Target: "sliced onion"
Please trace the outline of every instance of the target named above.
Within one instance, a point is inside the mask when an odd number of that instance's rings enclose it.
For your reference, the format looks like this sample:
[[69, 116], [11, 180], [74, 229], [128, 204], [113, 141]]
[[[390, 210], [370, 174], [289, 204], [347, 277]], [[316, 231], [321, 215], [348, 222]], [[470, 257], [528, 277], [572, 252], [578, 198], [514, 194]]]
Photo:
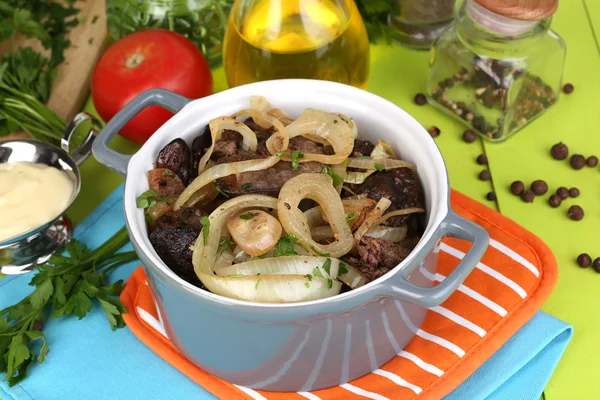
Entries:
[[[341, 200], [343, 205], [345, 214], [354, 214], [359, 216], [364, 208], [370, 208], [372, 207], [377, 203], [373, 200], [368, 198], [358, 199], [346, 199]], [[326, 215], [322, 216], [324, 222], [329, 222], [329, 221]]]
[[[333, 147], [335, 154], [330, 155], [306, 153], [300, 162], [317, 161], [326, 164], [333, 165], [343, 163], [352, 152], [354, 141], [353, 132], [354, 122], [349, 118], [345, 117], [342, 119], [340, 115], [313, 109], [306, 109], [302, 115], [292, 123], [286, 127], [289, 137], [303, 136], [318, 143], [328, 143]], [[289, 161], [291, 153], [289, 151], [285, 158]]]
[[356, 193], [347, 186], [344, 185], [343, 188], [343, 190], [347, 192], [352, 194], [353, 195], [352, 197], [356, 196]]
[[369, 159], [349, 158], [348, 167], [364, 169], [370, 170], [377, 169], [377, 165], [385, 169], [402, 168], [406, 167], [416, 172], [416, 166], [413, 164], [402, 160], [392, 159]]
[[373, 151], [371, 153], [370, 157], [373, 159], [397, 159], [396, 155], [391, 147], [386, 141], [380, 140], [374, 147]]
[[356, 184], [360, 184], [364, 183], [365, 180], [377, 170], [373, 169], [372, 170], [368, 170], [363, 172], [352, 171], [347, 173], [344, 179], [344, 183]]
[[242, 263], [251, 260], [252, 258], [251, 256], [243, 251], [239, 245], [236, 245], [236, 246], [233, 251], [234, 258], [234, 262], [237, 263]]
[[[319, 173], [305, 173], [296, 176], [286, 182], [281, 189], [278, 201], [278, 210], [280, 221], [285, 231], [295, 235], [300, 243], [312, 250], [316, 255], [325, 253], [335, 258], [347, 254], [353, 246], [352, 232], [346, 221], [346, 217], [340, 197], [332, 185], [332, 179], [328, 175]], [[298, 207], [299, 202], [306, 197], [320, 204], [329, 221], [336, 236], [336, 240], [332, 244], [323, 245], [316, 242], [312, 239], [308, 220]]]
[[271, 115], [276, 118], [285, 126], [287, 126], [291, 124], [294, 120], [288, 115], [280, 109], [276, 108], [277, 109], [271, 109], [267, 114]]
[[358, 228], [354, 234], [354, 239], [359, 243], [362, 237], [374, 224], [383, 214], [387, 210], [391, 204], [390, 200], [384, 197], [382, 197], [373, 209], [368, 212], [366, 217], [362, 224]]
[[244, 252], [254, 257], [264, 255], [271, 249], [275, 247], [282, 233], [282, 227], [278, 220], [269, 214], [261, 210], [249, 210], [238, 213], [228, 220], [227, 227], [233, 239]]
[[334, 233], [330, 225], [326, 225], [324, 226], [316, 226], [311, 229], [311, 235], [313, 239], [314, 240], [318, 242], [325, 240], [330, 239], [334, 237]]
[[233, 262], [234, 258], [233, 253], [230, 249], [226, 249], [218, 256], [214, 267], [215, 269], [219, 269], [224, 268], [231, 265]]
[[304, 216], [306, 217], [308, 225], [311, 228], [321, 225], [324, 223], [322, 210], [320, 206], [315, 207], [311, 208], [304, 212]]
[[225, 130], [232, 130], [241, 134], [243, 140], [242, 145], [243, 150], [256, 151], [258, 143], [255, 133], [243, 123], [231, 117], [223, 117], [215, 118], [209, 122], [209, 126], [212, 140], [211, 145], [209, 148], [200, 160], [198, 170], [199, 175], [203, 173], [207, 168], [207, 164], [214, 150], [215, 143], [220, 139]]
[[328, 258], [323, 257], [305, 256], [285, 256], [283, 257], [274, 257], [254, 260], [221, 268], [215, 268], [216, 274], [220, 276], [243, 275], [310, 275], [314, 277], [322, 277], [336, 279], [339, 273], [339, 260], [334, 258], [329, 258], [330, 262], [329, 273], [322, 267], [326, 264]]
[[347, 164], [345, 160], [343, 163], [332, 165], [331, 167], [334, 173], [339, 176], [342, 180], [340, 184], [336, 187], [338, 194], [340, 194], [342, 190], [343, 184], [344, 183], [347, 172]]
[[403, 240], [406, 236], [407, 232], [407, 225], [403, 225], [398, 227], [376, 226], [371, 227], [365, 234], [364, 236], [371, 237], [371, 238], [387, 240], [394, 242], [399, 242]]
[[258, 275], [233, 278], [209, 275], [203, 278], [202, 282], [210, 291], [230, 298], [261, 303], [290, 303], [316, 300], [331, 297], [339, 294], [342, 286], [340, 281], [323, 278], [313, 278], [310, 282], [304, 275]]
[[234, 174], [239, 174], [244, 172], [255, 171], [266, 169], [274, 165], [281, 160], [276, 156], [272, 156], [264, 159], [249, 160], [222, 164], [217, 165], [205, 171], [199, 176], [192, 181], [176, 201], [174, 207], [174, 211], [184, 207], [190, 207], [207, 197], [214, 189], [210, 183], [220, 178]]
[[347, 272], [343, 274], [341, 272], [338, 279], [353, 289], [357, 288], [364, 285], [369, 282], [369, 279], [362, 274], [358, 269], [348, 264], [344, 264], [340, 269], [341, 271], [344, 267]]
[[288, 148], [289, 138], [287, 128], [275, 117], [264, 112], [250, 109], [251, 110], [243, 110], [236, 113], [232, 116], [233, 118], [242, 117], [251, 117], [256, 124], [266, 129], [274, 127], [276, 132], [272, 134], [266, 142], [266, 146], [269, 152], [273, 155]]
[[349, 196], [347, 197], [345, 197], [341, 200], [355, 200], [367, 198], [367, 194], [361, 193], [361, 194]]
[[412, 214], [413, 213], [420, 213], [425, 212], [425, 210], [421, 208], [415, 207], [411, 208], [408, 208], [389, 212], [378, 219], [374, 222], [373, 226], [377, 226], [380, 225], [388, 219], [395, 216]]
[[258, 111], [267, 112], [272, 108], [270, 103], [267, 98], [263, 96], [251, 95], [250, 98], [250, 108]]

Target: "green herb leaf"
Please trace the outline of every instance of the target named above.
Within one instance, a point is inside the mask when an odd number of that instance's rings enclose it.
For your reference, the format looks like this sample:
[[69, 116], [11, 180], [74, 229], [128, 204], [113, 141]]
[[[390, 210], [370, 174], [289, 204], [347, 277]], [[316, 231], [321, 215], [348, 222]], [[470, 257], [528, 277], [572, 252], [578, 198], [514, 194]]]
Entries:
[[372, 157], [368, 156], [360, 156], [356, 157], [356, 159], [369, 159]]
[[210, 221], [208, 217], [207, 216], [203, 216], [200, 221], [203, 227], [202, 231], [204, 244], [206, 245], [208, 241], [210, 230]]
[[310, 288], [310, 284], [307, 280], [304, 285], [306, 288]]
[[334, 172], [333, 168], [327, 165], [325, 165], [321, 171], [321, 173], [326, 174], [327, 174], [332, 178], [333, 182], [333, 186], [336, 187], [343, 183], [343, 178], [339, 175]]
[[339, 275], [343, 275], [348, 273], [348, 270], [345, 263], [340, 262], [339, 269]]
[[33, 308], [38, 309], [43, 307], [53, 294], [54, 289], [52, 281], [49, 277], [36, 287], [36, 289], [31, 296], [30, 301]]
[[380, 172], [385, 170], [384, 166], [383, 165], [379, 163], [375, 163], [375, 166], [376, 170]]
[[260, 282], [261, 282], [261, 279], [258, 279], [255, 286], [255, 290], [257, 290]]
[[306, 274], [306, 278], [308, 281], [312, 281], [313, 276], [310, 274]]
[[232, 247], [235, 243], [225, 236], [222, 236], [220, 239], [217, 251], [217, 255], [219, 256], [226, 250]]
[[314, 276], [323, 278], [323, 276], [319, 268], [317, 267], [316, 266], [313, 270], [313, 274]]
[[7, 373], [4, 381], [7, 381], [14, 374], [16, 369], [26, 360], [28, 360], [31, 356], [30, 350], [25, 342], [23, 333], [20, 333], [14, 336], [13, 335], [9, 348], [7, 358], [8, 358]]
[[329, 257], [325, 262], [323, 266], [323, 270], [330, 276], [331, 275], [330, 270], [331, 264], [331, 260]]
[[351, 213], [346, 215], [346, 221], [349, 225], [353, 222], [359, 218], [359, 216], [354, 213]]
[[304, 158], [304, 154], [299, 150], [296, 150], [292, 151], [291, 159], [292, 165], [292, 170], [296, 171], [299, 167], [299, 160], [302, 158]]
[[28, 339], [34, 340], [41, 339], [42, 341], [42, 347], [41, 347], [37, 357], [37, 360], [40, 364], [44, 362], [49, 350], [47, 341], [44, 335], [41, 331], [34, 330], [32, 331], [26, 331], [25, 334], [30, 338]]
[[118, 328], [124, 326], [124, 322], [122, 318], [122, 314], [118, 307], [107, 300], [101, 298], [97, 298], [109, 322], [110, 326], [113, 331]]
[[231, 197], [221, 189], [217, 184], [213, 182], [213, 184], [216, 190], [222, 195], [226, 198], [227, 198]]
[[287, 256], [291, 256], [298, 255], [294, 248], [297, 244], [300, 245], [296, 236], [292, 234], [288, 234], [281, 237], [278, 242], [273, 253], [274, 257]]
[[242, 190], [246, 190], [252, 188], [253, 184], [251, 183], [244, 183], [246, 184], [242, 184], [241, 187]]
[[310, 246], [310, 249], [317, 255], [323, 257], [330, 257], [330, 253], [322, 253], [315, 248], [314, 246]]
[[244, 220], [249, 220], [253, 218], [253, 217], [257, 215], [257, 213], [248, 212], [244, 214], [241, 214], [239, 217]]
[[332, 279], [328, 279], [328, 288], [331, 289], [333, 285], [333, 281]]
[[167, 171], [168, 172], [164, 172], [163, 175], [163, 176], [170, 177], [174, 177], [175, 175], [174, 173]]
[[286, 151], [285, 150], [275, 153], [275, 157], [276, 156], [280, 158], [282, 158], [286, 153]]
[[154, 190], [147, 190], [139, 196], [136, 200], [136, 204], [137, 208], [141, 208], [145, 209], [152, 208], [157, 202], [156, 198], [161, 198], [160, 194]]
[[227, 276], [230, 278], [244, 278], [245, 276], [246, 275], [236, 274], [232, 274]]

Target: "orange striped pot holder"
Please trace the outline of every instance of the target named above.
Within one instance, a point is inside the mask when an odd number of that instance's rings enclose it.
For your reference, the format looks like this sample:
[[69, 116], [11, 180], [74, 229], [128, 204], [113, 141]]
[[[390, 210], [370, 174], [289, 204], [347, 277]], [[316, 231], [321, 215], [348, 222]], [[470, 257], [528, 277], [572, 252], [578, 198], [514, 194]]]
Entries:
[[[143, 270], [139, 267], [128, 280], [121, 297], [129, 312], [125, 317], [126, 323], [136, 336], [165, 360], [220, 399], [321, 399], [325, 400], [344, 399], [440, 399], [460, 384], [481, 365], [533, 316], [550, 293], [557, 279], [557, 263], [549, 248], [535, 236], [507, 218], [457, 192], [452, 192], [452, 206], [457, 213], [483, 226], [491, 236], [490, 245], [482, 260], [453, 295], [441, 305], [432, 308], [421, 327], [412, 327], [416, 337], [403, 349], [398, 348], [398, 355], [378, 370], [344, 385], [312, 392], [292, 393], [265, 392], [230, 384], [206, 373], [184, 358], [168, 340]], [[453, 270], [468, 249], [469, 243], [454, 239], [444, 239], [441, 245], [438, 270], [435, 275], [422, 271], [427, 278], [439, 282]]]

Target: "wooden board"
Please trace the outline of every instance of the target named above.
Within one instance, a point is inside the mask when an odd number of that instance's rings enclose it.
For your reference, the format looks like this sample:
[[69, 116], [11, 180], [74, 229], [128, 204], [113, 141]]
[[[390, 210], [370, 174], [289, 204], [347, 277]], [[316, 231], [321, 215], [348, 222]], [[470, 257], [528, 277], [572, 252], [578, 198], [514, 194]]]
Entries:
[[[65, 52], [65, 61], [56, 68], [56, 74], [52, 84], [49, 100], [47, 105], [62, 118], [67, 121], [71, 120], [82, 108], [89, 94], [90, 80], [95, 64], [108, 42], [106, 11], [106, 0], [80, 0], [75, 3], [75, 7], [80, 10], [77, 16], [81, 22], [70, 31], [68, 37], [72, 44]], [[16, 38], [16, 46], [30, 46], [45, 55], [49, 55], [47, 50], [43, 49], [40, 43], [35, 40], [27, 40], [23, 38]], [[26, 136], [23, 132], [12, 134], [5, 138], [16, 138]], [[0, 48], [0, 53], [7, 51], [9, 46], [6, 42]]]

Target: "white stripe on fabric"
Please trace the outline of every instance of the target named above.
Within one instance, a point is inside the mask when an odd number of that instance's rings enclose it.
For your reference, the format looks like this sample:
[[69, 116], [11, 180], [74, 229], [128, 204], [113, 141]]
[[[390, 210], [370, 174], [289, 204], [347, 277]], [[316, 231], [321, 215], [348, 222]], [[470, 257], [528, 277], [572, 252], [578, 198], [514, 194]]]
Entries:
[[292, 365], [299, 357], [300, 353], [308, 341], [311, 330], [308, 330], [305, 335], [304, 339], [297, 348], [292, 356], [289, 360], [285, 361], [277, 373], [265, 380], [252, 385], [255, 387], [261, 388], [265, 386], [273, 383], [277, 381], [290, 369]]
[[138, 306], [139, 307], [136, 307], [139, 317], [145, 321], [153, 328], [162, 335], [167, 338], [168, 338], [166, 334], [164, 326], [153, 316], [145, 310]]
[[342, 381], [347, 382], [349, 379], [349, 370], [350, 358], [351, 340], [352, 324], [346, 324], [346, 332], [344, 348], [344, 352], [342, 366], [342, 376], [341, 374]]
[[411, 353], [405, 351], [401, 349], [394, 336], [390, 328], [386, 312], [382, 312], [381, 315], [383, 322], [384, 328], [389, 340], [397, 355], [404, 358], [408, 359], [412, 361], [419, 367], [422, 369], [439, 377], [443, 375], [443, 371], [431, 364], [427, 363], [415, 355]]
[[376, 393], [370, 392], [347, 383], [339, 386], [355, 394], [376, 400], [389, 400], [388, 398], [383, 396]]
[[408, 316], [402, 306], [398, 300], [394, 302], [402, 318], [412, 332], [413, 332], [418, 336], [424, 339], [435, 343], [449, 350], [457, 355], [457, 356], [462, 358], [465, 354], [465, 351], [458, 346], [452, 343], [447, 340], [435, 335], [429, 333], [417, 328], [408, 317]]
[[378, 368], [376, 357], [373, 344], [370, 326], [370, 320], [366, 320], [365, 324], [366, 334], [367, 349], [371, 370], [374, 370]]
[[166, 333], [166, 331], [163, 318], [159, 307], [155, 299], [154, 301], [158, 318], [158, 321], [163, 328], [164, 332], [165, 330], [165, 335], [168, 339], [168, 335]]
[[446, 308], [440, 306], [430, 307], [430, 310], [440, 314], [458, 324], [470, 330], [475, 333], [481, 337], [484, 337], [487, 332], [482, 328], [474, 323]]
[[331, 319], [326, 319], [326, 328], [325, 337], [321, 346], [321, 348], [314, 367], [308, 379], [300, 391], [307, 391], [311, 389], [315, 382], [318, 376], [322, 366], [331, 336], [332, 330], [332, 323]]
[[[525, 298], [527, 296], [527, 292], [520, 286], [515, 282], [511, 280], [497, 271], [484, 264], [480, 262], [476, 267], [477, 268], [513, 289], [521, 298]], [[442, 243], [441, 247], [443, 251], [457, 258], [462, 259], [466, 254], [444, 243]]]
[[522, 265], [533, 273], [536, 277], [540, 276], [539, 270], [531, 263], [519, 254], [513, 250], [501, 243], [491, 238], [489, 242], [490, 245]]
[[373, 373], [389, 379], [398, 385], [412, 390], [414, 393], [419, 394], [422, 392], [422, 388], [416, 385], [412, 384], [399, 376], [393, 373], [381, 369], [373, 370]]
[[435, 366], [424, 361], [417, 356], [409, 352], [402, 350], [398, 352], [398, 356], [402, 357], [414, 362], [418, 366], [424, 370], [433, 374], [439, 377], [441, 377], [445, 372]]
[[299, 395], [311, 400], [321, 400], [321, 398], [309, 392], [297, 392]]
[[256, 400], [267, 400], [266, 398], [259, 393], [254, 390], [253, 389], [238, 385], [234, 384], [234, 386], [252, 398]]
[[[472, 289], [468, 287], [461, 283], [457, 290], [463, 293], [484, 305], [502, 317], [507, 316], [507, 310], [501, 306], [484, 296]], [[423, 275], [427, 277], [427, 279], [434, 281], [442, 282], [446, 278], [444, 275], [437, 273], [434, 275], [422, 267], [421, 266], [420, 270]]]

